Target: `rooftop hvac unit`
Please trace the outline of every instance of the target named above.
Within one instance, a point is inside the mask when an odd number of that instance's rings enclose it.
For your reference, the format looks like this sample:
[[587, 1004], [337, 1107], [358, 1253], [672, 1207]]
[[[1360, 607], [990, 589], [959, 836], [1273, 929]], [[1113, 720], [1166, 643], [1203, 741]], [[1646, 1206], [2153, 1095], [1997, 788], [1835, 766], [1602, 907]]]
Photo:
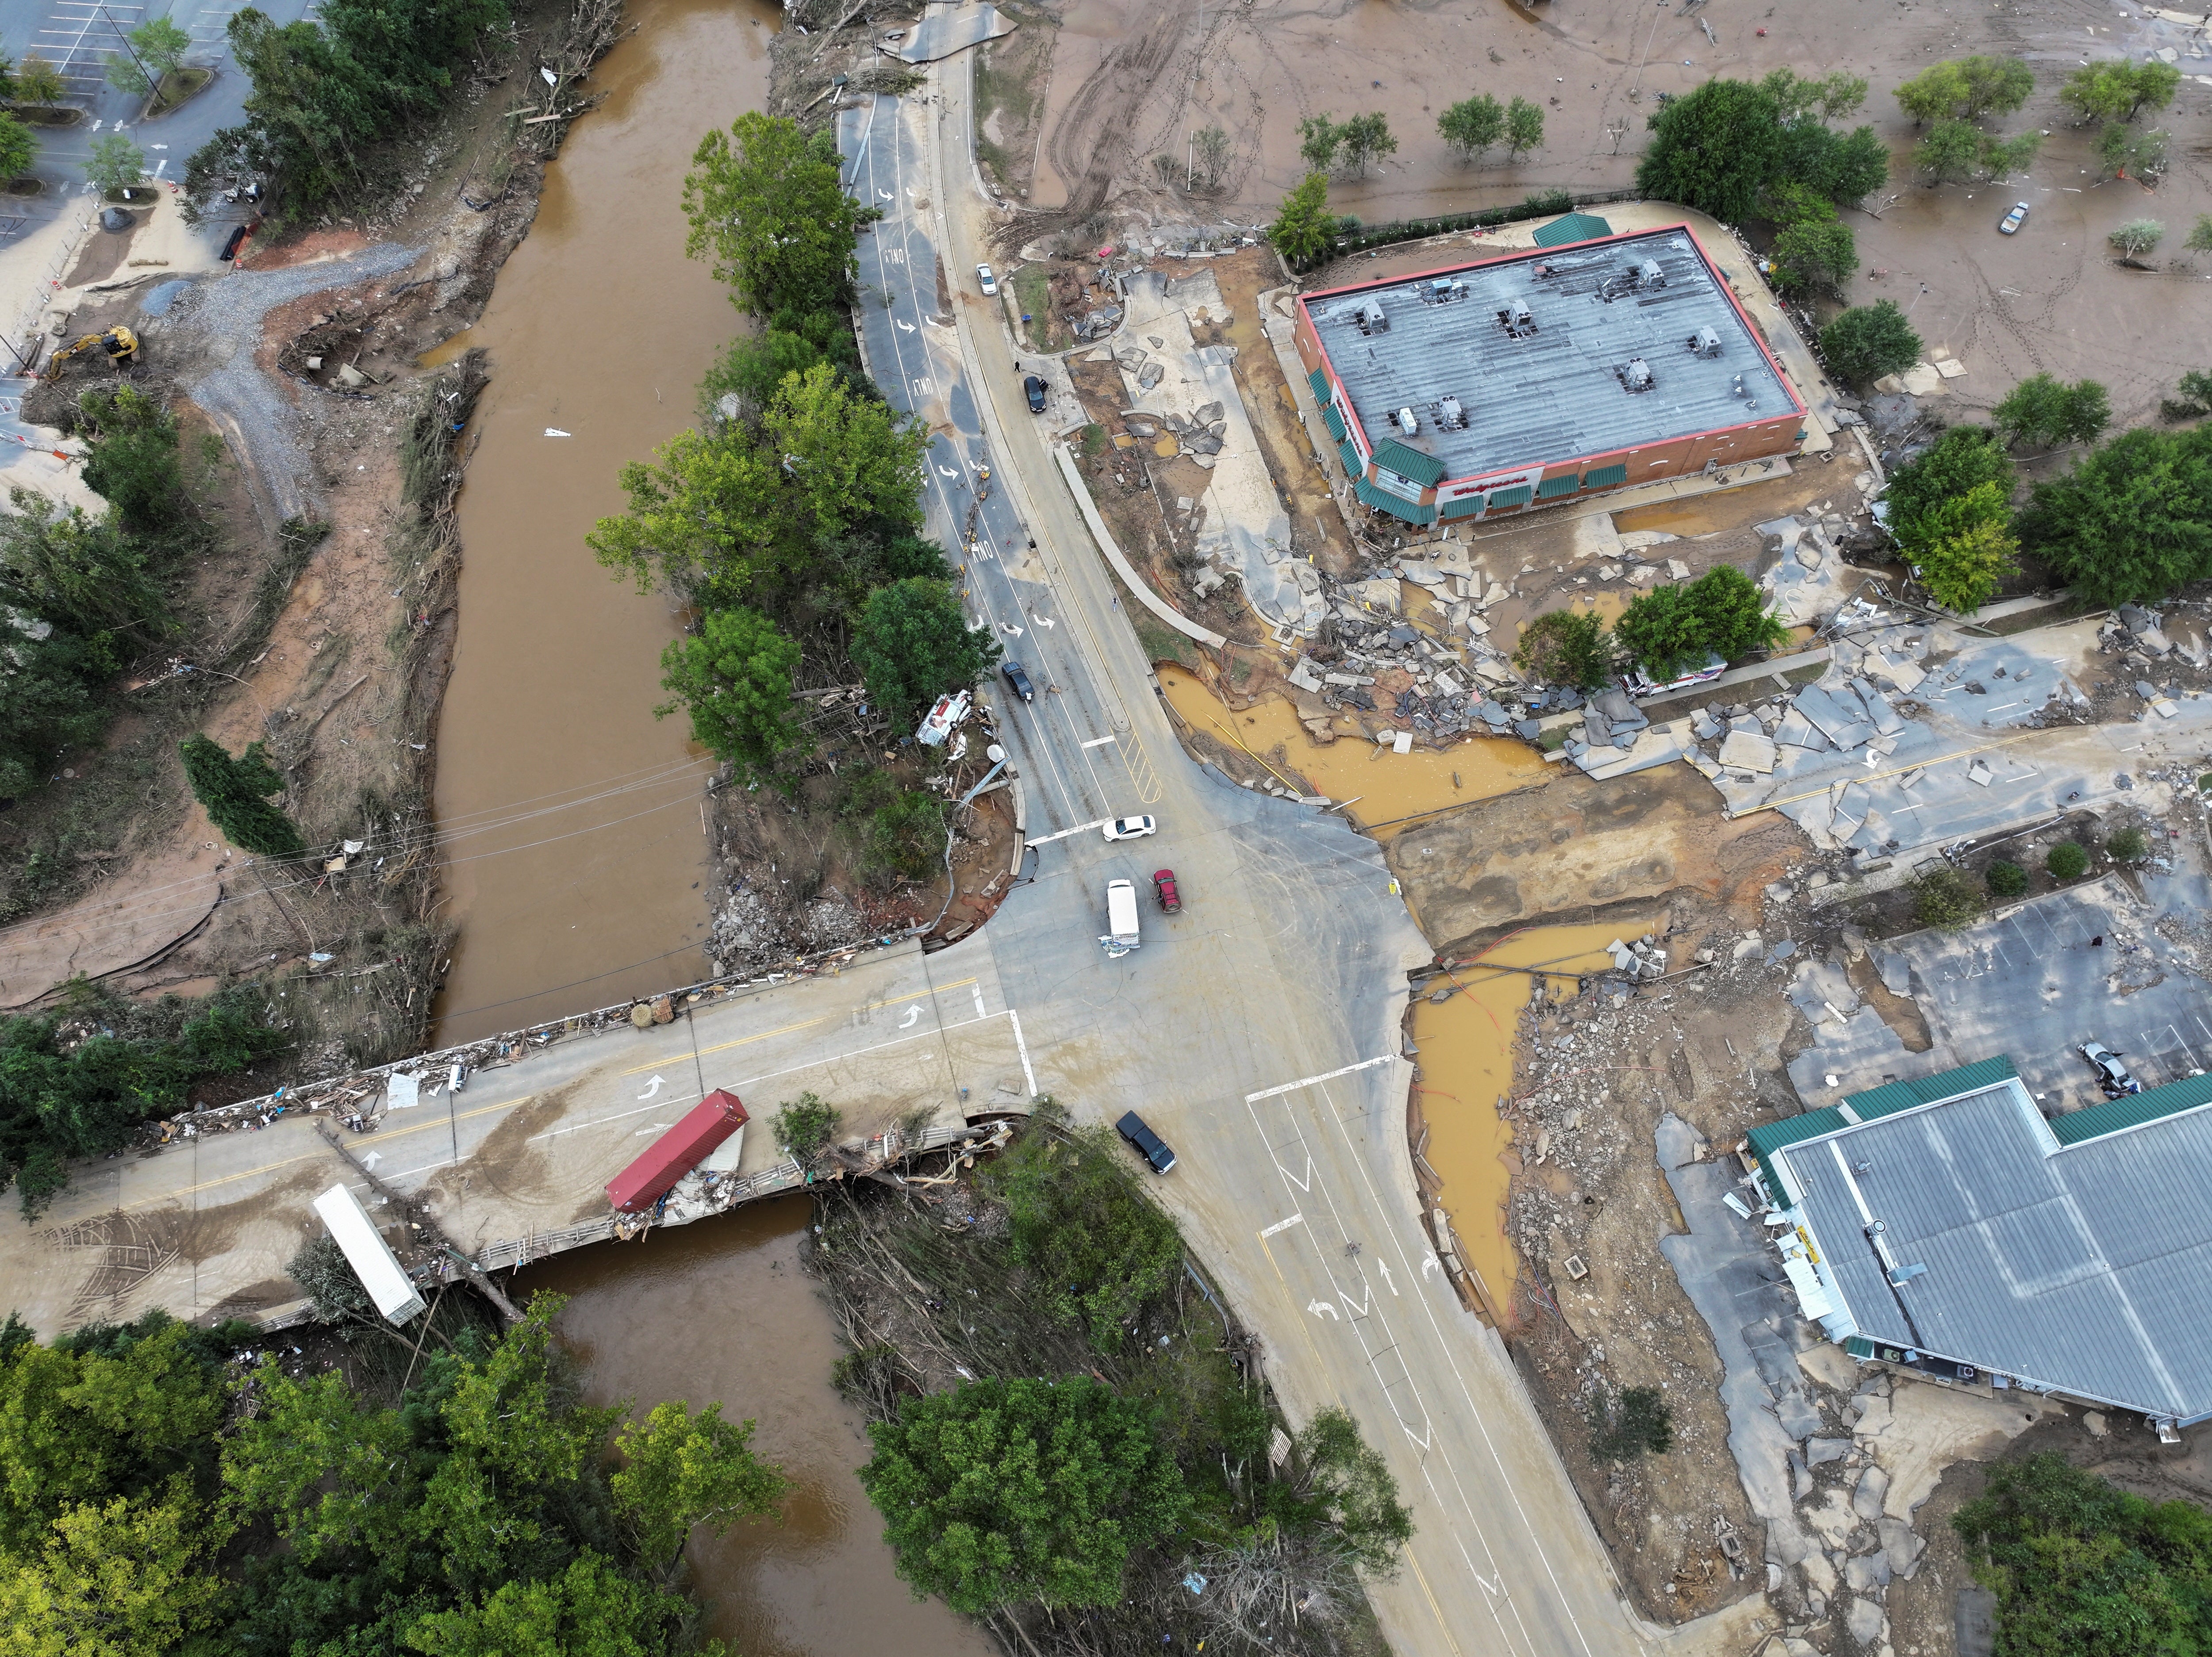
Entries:
[[1638, 265], [1637, 275], [1641, 286], [1652, 288], [1663, 288], [1667, 283], [1662, 266], [1656, 259], [1645, 259]]
[[1394, 416], [1395, 425], [1402, 434], [1408, 437], [1417, 434], [1419, 428], [1417, 416], [1411, 407], [1401, 407]]
[[1355, 314], [1357, 322], [1364, 335], [1388, 331], [1389, 325], [1388, 319], [1378, 300], [1370, 299], [1361, 304]]
[[1537, 331], [1531, 310], [1524, 300], [1516, 300], [1496, 312], [1499, 324], [1510, 337], [1524, 337]]
[[1721, 354], [1721, 343], [1717, 332], [1711, 326], [1703, 326], [1688, 340], [1689, 349], [1693, 355], [1702, 359], [1717, 359]]
[[1655, 383], [1653, 375], [1647, 361], [1639, 357], [1631, 360], [1618, 371], [1620, 381], [1626, 390], [1632, 393], [1650, 390]]
[[1464, 296], [1466, 288], [1464, 283], [1455, 279], [1440, 278], [1431, 282], [1425, 291], [1425, 298], [1431, 303], [1448, 303]]
[[1463, 430], [1468, 427], [1468, 417], [1462, 404], [1455, 398], [1447, 397], [1441, 400], [1438, 410], [1439, 424], [1445, 429]]

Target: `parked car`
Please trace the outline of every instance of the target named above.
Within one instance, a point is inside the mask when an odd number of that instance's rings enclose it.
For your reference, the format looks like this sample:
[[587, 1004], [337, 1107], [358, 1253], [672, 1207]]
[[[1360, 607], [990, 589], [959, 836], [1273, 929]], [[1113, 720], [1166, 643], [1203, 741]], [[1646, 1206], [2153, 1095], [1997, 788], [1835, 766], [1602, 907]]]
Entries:
[[1024, 667], [1018, 660], [1009, 658], [1002, 663], [1002, 674], [1015, 693], [1026, 703], [1033, 702], [1035, 695], [1034, 687]]
[[1045, 380], [1040, 376], [1030, 374], [1024, 379], [1024, 387], [1029, 409], [1033, 414], [1042, 413], [1046, 409], [1048, 387]]
[[1169, 869], [1160, 869], [1153, 872], [1152, 879], [1158, 900], [1163, 911], [1170, 913], [1178, 913], [1181, 907], [1180, 896], [1173, 871]]
[[1143, 1156], [1156, 1174], [1164, 1174], [1176, 1165], [1176, 1155], [1134, 1111], [1125, 1114], [1116, 1123], [1117, 1132]]
[[2080, 1050], [2098, 1071], [2100, 1084], [2108, 1096], [2116, 1097], [2140, 1093], [2143, 1090], [2142, 1083], [2133, 1077], [2118, 1053], [2094, 1040], [2082, 1044]]
[[2030, 211], [2030, 204], [2024, 201], [2015, 204], [2001, 222], [1999, 227], [2000, 233], [2008, 235], [2014, 234], [2021, 228]]
[[1154, 818], [1149, 816], [1138, 816], [1113, 820], [1103, 826], [1103, 838], [1110, 842], [1146, 836], [1155, 833], [1157, 826]]
[[995, 296], [998, 292], [997, 282], [990, 266], [987, 264], [978, 264], [977, 272], [981, 290], [985, 296]]

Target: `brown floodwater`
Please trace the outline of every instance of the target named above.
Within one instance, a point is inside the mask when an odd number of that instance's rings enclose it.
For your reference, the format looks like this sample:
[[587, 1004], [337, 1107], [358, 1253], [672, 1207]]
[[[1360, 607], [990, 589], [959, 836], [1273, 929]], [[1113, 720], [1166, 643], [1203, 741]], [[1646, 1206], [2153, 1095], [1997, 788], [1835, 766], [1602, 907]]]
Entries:
[[1194, 729], [1238, 746], [1278, 771], [1293, 771], [1334, 800], [1356, 802], [1351, 808], [1358, 822], [1391, 825], [1403, 818], [1513, 791], [1547, 780], [1549, 769], [1539, 754], [1518, 740], [1471, 737], [1440, 752], [1419, 749], [1401, 756], [1363, 734], [1354, 719], [1339, 715], [1337, 740], [1327, 744], [1316, 744], [1301, 724], [1291, 704], [1279, 696], [1267, 696], [1243, 711], [1229, 710], [1193, 673], [1162, 664], [1157, 676], [1171, 705]]
[[740, 320], [706, 265], [685, 258], [680, 180], [701, 135], [764, 100], [776, 8], [752, 0], [633, 0], [627, 15], [635, 27], [592, 77], [604, 101], [575, 127], [547, 175], [535, 226], [502, 270], [480, 323], [438, 353], [488, 348], [492, 377], [475, 422], [476, 448], [460, 500], [459, 640], [441, 722], [434, 806], [451, 863], [443, 877], [460, 937], [438, 1008], [438, 1041], [462, 1041], [704, 976], [707, 857], [701, 788], [711, 765], [679, 716], [656, 721], [659, 654], [678, 622], [664, 597], [638, 594], [598, 566], [583, 539], [596, 520], [625, 505], [617, 474], [693, 421], [696, 383]]
[[1516, 1147], [1512, 1126], [1498, 1107], [1512, 1092], [1516, 1017], [1532, 998], [1532, 978], [1524, 973], [1490, 970], [1498, 966], [1552, 967], [1565, 976], [1545, 979], [1547, 994], [1573, 993], [1576, 974], [1607, 965], [1606, 944], [1642, 934], [1648, 923], [1536, 927], [1510, 936], [1434, 987], [1455, 981], [1462, 992], [1439, 1004], [1422, 998], [1414, 1005], [1412, 1035], [1420, 1074], [1417, 1087], [1428, 1134], [1423, 1157], [1442, 1181], [1440, 1200], [1450, 1216], [1462, 1256], [1478, 1274], [1491, 1302], [1510, 1323], [1517, 1322], [1516, 1253], [1504, 1230], [1510, 1181], [1535, 1146]]
[[658, 1401], [722, 1402], [725, 1419], [757, 1422], [752, 1448], [782, 1467], [793, 1484], [778, 1522], [743, 1522], [720, 1538], [698, 1532], [690, 1549], [696, 1589], [709, 1607], [708, 1632], [745, 1657], [830, 1657], [897, 1650], [900, 1657], [982, 1657], [992, 1649], [974, 1627], [933, 1599], [919, 1603], [893, 1573], [891, 1556], [854, 1472], [871, 1454], [860, 1417], [829, 1385], [830, 1367], [841, 1354], [829, 1312], [798, 1263], [800, 1239], [812, 1216], [809, 1200], [794, 1196], [623, 1243], [607, 1242], [532, 1266], [517, 1275], [521, 1292], [551, 1290], [571, 1296], [557, 1326], [586, 1369], [589, 1402], [602, 1405], [628, 1399], [641, 1416]]

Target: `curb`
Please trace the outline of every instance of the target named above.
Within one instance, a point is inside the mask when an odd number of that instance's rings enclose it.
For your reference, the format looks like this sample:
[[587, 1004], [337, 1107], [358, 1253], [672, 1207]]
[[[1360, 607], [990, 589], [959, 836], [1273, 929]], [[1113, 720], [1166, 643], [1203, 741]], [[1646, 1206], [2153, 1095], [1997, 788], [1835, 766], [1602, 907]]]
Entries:
[[1228, 644], [1226, 638], [1188, 619], [1161, 598], [1130, 564], [1108, 530], [1065, 446], [1053, 446], [1052, 454], [1085, 523], [1109, 561], [1140, 604], [1177, 632], [1216, 649]]

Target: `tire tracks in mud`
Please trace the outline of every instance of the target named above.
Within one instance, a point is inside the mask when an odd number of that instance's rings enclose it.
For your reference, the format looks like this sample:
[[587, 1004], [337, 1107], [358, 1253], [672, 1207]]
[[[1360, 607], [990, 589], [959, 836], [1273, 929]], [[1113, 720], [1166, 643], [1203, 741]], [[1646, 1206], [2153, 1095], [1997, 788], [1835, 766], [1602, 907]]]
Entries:
[[1106, 206], [1134, 153], [1133, 118], [1157, 88], [1163, 73], [1176, 58], [1188, 13], [1182, 0], [1151, 0], [1124, 40], [1115, 46], [1079, 87], [1046, 139], [1045, 151], [1056, 173], [1069, 185], [1066, 205], [1035, 220], [1017, 222], [1022, 240], [1083, 223]]

